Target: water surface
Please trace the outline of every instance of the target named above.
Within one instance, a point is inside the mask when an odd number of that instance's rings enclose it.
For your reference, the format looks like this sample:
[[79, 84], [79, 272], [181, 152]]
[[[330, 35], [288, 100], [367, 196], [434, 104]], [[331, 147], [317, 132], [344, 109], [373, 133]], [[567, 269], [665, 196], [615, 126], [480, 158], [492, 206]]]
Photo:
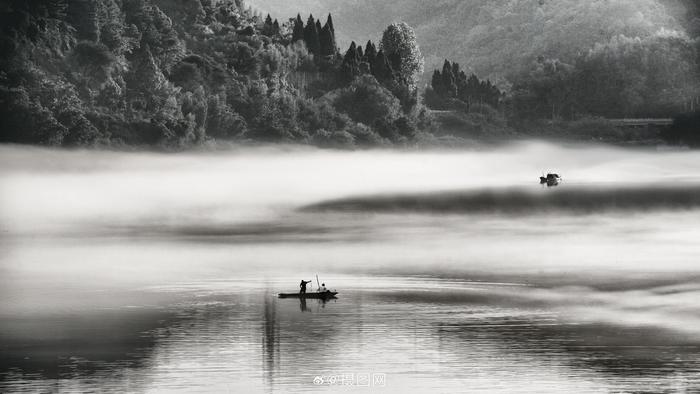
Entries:
[[[694, 392], [700, 390], [700, 269], [697, 264], [700, 256], [700, 155], [694, 152], [627, 150], [595, 146], [562, 146], [528, 143], [492, 149], [439, 152], [338, 152], [289, 147], [172, 154], [66, 151], [6, 146], [0, 148], [0, 391], [123, 392], [300, 392], [319, 391], [456, 392]], [[316, 274], [340, 295], [327, 303], [276, 298], [276, 293], [295, 291], [301, 279], [315, 279]], [[542, 171], [562, 172], [565, 182], [553, 189], [536, 183]]]

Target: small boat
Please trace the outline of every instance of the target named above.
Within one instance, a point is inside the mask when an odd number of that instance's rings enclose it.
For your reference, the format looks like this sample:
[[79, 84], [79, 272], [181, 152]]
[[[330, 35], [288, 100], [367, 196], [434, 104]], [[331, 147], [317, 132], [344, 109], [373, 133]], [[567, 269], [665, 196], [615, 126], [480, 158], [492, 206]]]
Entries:
[[280, 298], [296, 298], [319, 299], [327, 299], [336, 298], [338, 292], [334, 291], [328, 291], [324, 292], [318, 292], [296, 293], [279, 293], [278, 296]]
[[560, 175], [555, 173], [548, 173], [546, 177], [541, 175], [540, 180], [540, 184], [547, 184], [547, 186], [557, 186], [562, 179]]

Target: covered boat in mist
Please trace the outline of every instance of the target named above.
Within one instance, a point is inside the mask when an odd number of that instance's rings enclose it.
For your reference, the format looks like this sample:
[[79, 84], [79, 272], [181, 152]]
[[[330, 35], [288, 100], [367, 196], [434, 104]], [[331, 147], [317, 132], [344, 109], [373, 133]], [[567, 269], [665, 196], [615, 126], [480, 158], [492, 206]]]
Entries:
[[540, 179], [540, 184], [546, 184], [549, 186], [557, 186], [562, 179], [560, 175], [555, 173], [549, 173], [545, 176], [541, 176]]
[[318, 299], [328, 299], [335, 298], [338, 293], [337, 291], [327, 291], [323, 292], [291, 293], [279, 293], [278, 296], [280, 298], [295, 298]]

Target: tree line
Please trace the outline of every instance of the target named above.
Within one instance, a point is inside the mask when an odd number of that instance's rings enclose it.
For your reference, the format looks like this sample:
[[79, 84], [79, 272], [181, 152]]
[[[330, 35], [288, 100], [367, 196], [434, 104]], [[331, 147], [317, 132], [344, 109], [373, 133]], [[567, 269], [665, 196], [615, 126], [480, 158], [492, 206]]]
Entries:
[[486, 81], [481, 80], [473, 73], [468, 76], [460, 67], [458, 63], [445, 60], [442, 70], [434, 70], [429, 87], [425, 94], [426, 100], [432, 108], [446, 109], [450, 107], [450, 100], [458, 100], [464, 103], [468, 106], [478, 105], [488, 105], [494, 108], [498, 108], [506, 95], [487, 79]]
[[[614, 118], [676, 118], [674, 127], [662, 135], [668, 142], [698, 145], [700, 129], [692, 122], [697, 119], [697, 109], [687, 104], [697, 102], [700, 95], [700, 37], [693, 38], [675, 31], [662, 31], [645, 38], [631, 38], [621, 35], [596, 45], [569, 62], [540, 55], [505, 79], [509, 90], [502, 91], [488, 80], [483, 81], [473, 74], [468, 77], [456, 62], [445, 60], [442, 69], [434, 70], [430, 82], [424, 94], [425, 104], [432, 109], [450, 109], [493, 114], [495, 109], [501, 116], [492, 117], [502, 123], [505, 118], [511, 128], [526, 130], [538, 127], [537, 123], [553, 122], [588, 123], [593, 127], [608, 127], [604, 120]], [[596, 118], [599, 122], [587, 122]], [[689, 110], [696, 113], [685, 114]]]
[[567, 62], [542, 56], [532, 62], [530, 67], [513, 77], [512, 101], [515, 114], [524, 119], [544, 118], [549, 119], [575, 119], [585, 116], [596, 116], [608, 118], [669, 117], [684, 111], [685, 102], [700, 95], [700, 39], [694, 39], [672, 32], [661, 33], [644, 39], [618, 36], [604, 43], [600, 43], [571, 62]]
[[435, 70], [420, 97], [424, 61], [414, 32], [405, 22], [389, 25], [377, 41], [370, 40], [363, 46], [352, 42], [344, 52], [339, 49], [332, 15], [323, 22], [310, 15], [304, 22], [300, 14], [283, 22], [260, 14], [239, 0], [49, 0], [10, 0], [0, 11], [0, 141], [70, 146], [83, 145], [141, 145], [180, 148], [217, 140], [254, 141], [279, 141], [338, 146], [370, 146], [380, 144], [408, 144], [432, 130], [430, 117], [423, 105], [436, 109], [457, 109], [471, 115], [470, 121], [494, 124], [501, 128], [539, 120], [576, 120], [588, 117], [667, 117], [682, 111], [682, 103], [700, 96], [700, 39], [665, 30], [643, 39], [618, 35], [579, 54], [572, 62], [539, 55], [497, 85], [470, 72], [456, 62], [445, 60], [441, 69]]
[[[334, 146], [367, 146], [410, 143], [426, 130], [425, 112], [418, 105], [416, 81], [422, 71], [422, 59], [411, 28], [404, 24], [389, 26], [379, 46], [363, 49], [351, 45], [344, 57], [338, 51], [331, 14], [323, 24], [310, 15], [304, 25], [299, 15], [282, 23], [268, 15], [264, 17], [239, 0], [190, 0], [174, 2], [166, 0], [12, 0], [0, 12], [0, 141], [69, 146], [100, 145], [140, 145], [179, 148], [221, 140], [248, 141], [283, 141]], [[294, 84], [294, 74], [316, 74], [314, 89], [307, 91]]]
[[322, 26], [319, 20], [314, 20], [313, 15], [310, 15], [305, 26], [299, 13], [293, 23], [292, 40], [293, 43], [303, 41], [310, 52], [320, 58], [331, 58], [330, 60], [337, 55], [338, 51], [335, 36], [335, 32], [332, 17], [329, 13], [326, 23]]

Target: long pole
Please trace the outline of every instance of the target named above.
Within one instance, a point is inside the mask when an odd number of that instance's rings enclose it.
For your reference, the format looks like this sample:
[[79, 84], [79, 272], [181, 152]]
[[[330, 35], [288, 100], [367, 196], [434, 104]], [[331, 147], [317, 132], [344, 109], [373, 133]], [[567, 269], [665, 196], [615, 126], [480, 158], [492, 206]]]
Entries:
[[316, 276], [318, 288], [320, 291], [320, 284], [317, 273]]

